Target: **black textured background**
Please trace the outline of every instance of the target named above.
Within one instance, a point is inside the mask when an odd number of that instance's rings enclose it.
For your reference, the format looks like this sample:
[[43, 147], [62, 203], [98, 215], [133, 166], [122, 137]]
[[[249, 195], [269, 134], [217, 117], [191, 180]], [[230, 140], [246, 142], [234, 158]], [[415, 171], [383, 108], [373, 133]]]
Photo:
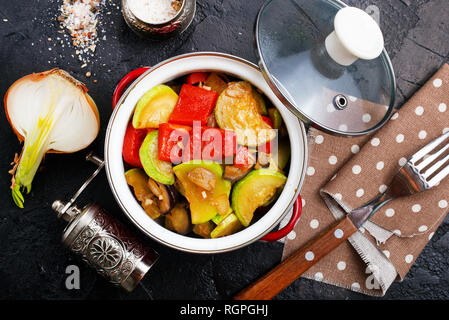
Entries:
[[[11, 129], [1, 107], [0, 124], [1, 149], [0, 159], [0, 298], [7, 299], [227, 299], [278, 263], [282, 252], [282, 244], [256, 243], [231, 253], [205, 256], [182, 253], [162, 246], [148, 239], [144, 240], [162, 255], [158, 262], [134, 292], [129, 294], [111, 286], [69, 254], [60, 243], [64, 223], [57, 220], [50, 208], [52, 201], [58, 199], [67, 200], [93, 170], [93, 165], [84, 162], [86, 151], [70, 155], [48, 155], [34, 181], [32, 193], [26, 197], [25, 210], [19, 210], [13, 204], [9, 189], [9, 164], [21, 147]], [[196, 17], [190, 28], [178, 38], [159, 43], [141, 40], [128, 29], [122, 18], [119, 0], [106, 0], [107, 5], [101, 17], [101, 29], [105, 30], [106, 40], [99, 43], [93, 61], [85, 68], [71, 56], [75, 50], [67, 45], [63, 48], [46, 39], [58, 37], [56, 18], [60, 0], [0, 0], [0, 92], [2, 96], [13, 82], [24, 75], [57, 67], [63, 68], [85, 83], [100, 109], [101, 117], [101, 131], [97, 141], [88, 149], [102, 155], [105, 130], [111, 111], [111, 97], [116, 84], [127, 72], [141, 66], [152, 65], [169, 57], [187, 52], [209, 50], [230, 53], [256, 62], [253, 46], [253, 23], [263, 0], [198, 0]], [[345, 3], [365, 9], [372, 4], [380, 8], [380, 22], [386, 38], [386, 47], [392, 59], [398, 83], [398, 105], [413, 94], [443, 63], [449, 61], [449, 0], [349, 0]], [[394, 283], [384, 299], [449, 299], [449, 218], [447, 218], [402, 283]], [[279, 295], [276, 299], [374, 299], [353, 292], [305, 279], [299, 279]], [[136, 232], [140, 233], [125, 220], [114, 200], [104, 174], [100, 175], [77, 203], [83, 205], [94, 200]], [[64, 286], [66, 266], [77, 263], [81, 269], [81, 289], [69, 291]], [[93, 77], [85, 78], [86, 71], [92, 71]]]

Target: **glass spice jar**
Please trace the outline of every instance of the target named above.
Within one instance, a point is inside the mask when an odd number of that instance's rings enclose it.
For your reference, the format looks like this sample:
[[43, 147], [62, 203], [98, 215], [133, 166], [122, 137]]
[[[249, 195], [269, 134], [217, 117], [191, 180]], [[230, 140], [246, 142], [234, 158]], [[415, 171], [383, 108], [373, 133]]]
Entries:
[[122, 13], [126, 23], [135, 33], [144, 38], [155, 40], [162, 40], [179, 35], [188, 28], [194, 18], [196, 7], [196, 0], [171, 0], [171, 5], [177, 12], [171, 17], [164, 19], [152, 20], [145, 16], [145, 11], [141, 10], [137, 12], [142, 3], [138, 3], [138, 6], [133, 5], [132, 0], [122, 0]]

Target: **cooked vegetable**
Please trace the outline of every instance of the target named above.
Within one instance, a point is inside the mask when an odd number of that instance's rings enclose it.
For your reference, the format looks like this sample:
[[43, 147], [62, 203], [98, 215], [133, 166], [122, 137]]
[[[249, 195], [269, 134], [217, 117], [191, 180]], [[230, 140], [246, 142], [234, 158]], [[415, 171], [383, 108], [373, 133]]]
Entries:
[[229, 199], [227, 194], [222, 194], [218, 196], [213, 200], [212, 199], [211, 204], [216, 207], [218, 214], [223, 216], [224, 215], [228, 214], [230, 211], [230, 206]]
[[190, 217], [185, 203], [178, 203], [169, 213], [165, 215], [165, 226], [166, 228], [182, 235], [185, 235], [192, 231], [192, 226], [190, 222]]
[[236, 155], [234, 161], [234, 166], [243, 170], [250, 168], [255, 164], [256, 160], [254, 154], [249, 151], [247, 147], [240, 146], [236, 153]]
[[284, 170], [288, 163], [290, 159], [291, 152], [290, 145], [288, 139], [280, 139], [278, 146], [278, 153], [273, 155], [274, 160], [277, 165], [279, 169]]
[[196, 72], [189, 74], [186, 78], [186, 83], [192, 85], [202, 82], [204, 83], [208, 77], [208, 73], [206, 72]]
[[[229, 191], [229, 183], [222, 179], [223, 170], [219, 164], [209, 161], [193, 161], [181, 164], [173, 168], [175, 174], [182, 185], [185, 192], [185, 196], [190, 204], [191, 219], [193, 224], [200, 224], [208, 221], [215, 217], [218, 212], [217, 208], [212, 204], [223, 194], [228, 195]], [[189, 179], [188, 174], [197, 168], [202, 168], [206, 169], [214, 174], [216, 180], [215, 187], [209, 191], [201, 187], [194, 183]]]
[[262, 116], [267, 115], [267, 110], [265, 102], [261, 94], [257, 92], [257, 90], [253, 88], [252, 94], [256, 102], [258, 112], [262, 115]]
[[232, 207], [236, 215], [244, 227], [247, 227], [250, 223], [253, 217], [253, 215], [256, 209], [266, 203], [276, 192], [276, 190], [284, 185], [287, 179], [284, 175], [278, 172], [269, 170], [257, 170], [253, 171], [235, 185], [232, 192]]
[[232, 213], [231, 213], [223, 219], [214, 229], [210, 234], [210, 238], [215, 238], [227, 236], [239, 231], [243, 228], [243, 227], [236, 215]]
[[220, 161], [224, 158], [233, 156], [236, 152], [237, 144], [237, 138], [235, 132], [229, 130], [225, 130], [217, 128], [202, 127], [199, 129], [195, 128], [190, 132], [189, 143], [183, 154], [183, 161], [186, 162], [193, 160], [213, 160]]
[[196, 223], [193, 227], [193, 232], [198, 235], [204, 238], [210, 238], [211, 233], [212, 231], [215, 227], [213, 223], [209, 221], [206, 221], [208, 222], [197, 224]]
[[211, 89], [219, 94], [221, 94], [227, 87], [227, 82], [222, 79], [217, 73], [212, 72], [207, 78], [205, 82], [205, 85], [211, 88]]
[[224, 171], [224, 173], [223, 178], [229, 181], [234, 182], [235, 182], [243, 178], [250, 172], [252, 167], [249, 167], [245, 169], [231, 165], [226, 165]]
[[241, 145], [254, 147], [265, 143], [275, 138], [276, 133], [268, 124], [264, 122], [257, 108], [257, 104], [252, 93], [252, 86], [247, 82], [243, 81], [241, 82], [234, 82], [230, 83], [225, 91], [223, 91], [218, 99], [215, 111], [215, 117], [218, 124], [222, 129], [234, 130], [237, 135], [237, 142]]
[[176, 191], [172, 186], [165, 185], [154, 180], [149, 178], [147, 183], [149, 188], [155, 197], [158, 206], [161, 214], [164, 214], [171, 210], [175, 205], [177, 200], [177, 196]]
[[99, 115], [95, 103], [89, 95], [86, 87], [63, 70], [53, 69], [45, 72], [28, 75], [16, 81], [8, 90], [4, 98], [6, 116], [13, 130], [20, 142], [25, 142], [20, 157], [15, 156], [13, 169], [9, 172], [13, 175], [11, 188], [13, 200], [18, 207], [23, 208], [24, 198], [22, 194], [23, 189], [28, 194], [31, 190], [31, 185], [37, 170], [43, 158], [46, 153], [71, 153], [86, 148], [97, 137], [99, 130]]
[[194, 122], [201, 122], [202, 125], [205, 125], [209, 116], [214, 108], [218, 97], [218, 94], [214, 91], [201, 88], [187, 84], [184, 84], [181, 89], [176, 105], [171, 114], [168, 122], [178, 124], [192, 126]]
[[169, 117], [173, 110], [178, 99], [178, 95], [167, 85], [158, 85], [149, 90], [141, 97], [137, 103], [132, 122], [135, 129], [152, 128], [158, 128], [159, 124], [167, 122]]
[[148, 177], [143, 170], [138, 168], [128, 170], [125, 174], [125, 177], [128, 184], [133, 188], [134, 194], [136, 198], [141, 204], [144, 210], [152, 219], [156, 219], [160, 217], [161, 213], [157, 204], [156, 200], [147, 183]]
[[269, 116], [271, 120], [272, 124], [271, 126], [275, 129], [281, 129], [283, 121], [282, 122], [282, 117], [280, 113], [277, 109], [273, 108], [270, 108], [268, 111]]
[[135, 129], [130, 121], [127, 127], [124, 138], [122, 153], [124, 161], [130, 165], [136, 167], [142, 168], [142, 166], [139, 155], [139, 150], [148, 132], [148, 129]]
[[189, 134], [193, 128], [190, 127], [166, 123], [164, 123], [159, 126], [158, 141], [158, 156], [159, 160], [175, 163], [179, 163], [182, 161], [183, 151], [187, 145], [189, 141]]
[[207, 169], [202, 167], [197, 167], [187, 173], [187, 175], [188, 179], [196, 185], [208, 191], [210, 191], [214, 189], [216, 185], [217, 180], [215, 174]]
[[139, 151], [139, 155], [144, 169], [148, 176], [157, 181], [163, 184], [170, 185], [174, 184], [174, 176], [172, 166], [170, 162], [163, 161], [158, 159], [158, 130], [154, 130], [147, 135], [143, 142], [141, 147]]

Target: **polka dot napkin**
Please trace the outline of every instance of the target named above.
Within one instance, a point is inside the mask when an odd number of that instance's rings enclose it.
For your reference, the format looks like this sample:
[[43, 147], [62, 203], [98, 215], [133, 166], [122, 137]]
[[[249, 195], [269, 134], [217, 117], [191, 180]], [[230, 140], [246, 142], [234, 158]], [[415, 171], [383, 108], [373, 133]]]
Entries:
[[[410, 156], [431, 141], [449, 130], [449, 65], [444, 65], [391, 119], [382, 129], [370, 136], [354, 138], [344, 138], [329, 135], [312, 128], [308, 132], [309, 148], [309, 164], [306, 181], [301, 193], [304, 207], [301, 219], [290, 236], [285, 241], [284, 258], [326, 229], [337, 220], [352, 210], [362, 206], [384, 191], [394, 175]], [[394, 281], [403, 279], [448, 212], [449, 190], [449, 178], [445, 179], [439, 186], [423, 193], [391, 201], [373, 216], [356, 234], [309, 270], [304, 277], [321, 281], [373, 296], [383, 296]]]

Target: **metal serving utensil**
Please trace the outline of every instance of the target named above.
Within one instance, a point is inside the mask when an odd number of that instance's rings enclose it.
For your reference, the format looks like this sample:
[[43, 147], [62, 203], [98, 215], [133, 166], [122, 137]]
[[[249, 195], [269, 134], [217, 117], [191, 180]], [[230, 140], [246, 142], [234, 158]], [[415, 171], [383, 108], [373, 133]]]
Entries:
[[433, 141], [414, 154], [392, 179], [386, 191], [364, 206], [350, 212], [341, 220], [299, 249], [280, 264], [260, 279], [239, 293], [234, 299], [241, 300], [266, 300], [272, 298], [295, 280], [325, 256], [355, 233], [374, 214], [387, 203], [396, 198], [408, 196], [433, 188], [449, 175], [449, 153], [449, 140], [449, 132]]

